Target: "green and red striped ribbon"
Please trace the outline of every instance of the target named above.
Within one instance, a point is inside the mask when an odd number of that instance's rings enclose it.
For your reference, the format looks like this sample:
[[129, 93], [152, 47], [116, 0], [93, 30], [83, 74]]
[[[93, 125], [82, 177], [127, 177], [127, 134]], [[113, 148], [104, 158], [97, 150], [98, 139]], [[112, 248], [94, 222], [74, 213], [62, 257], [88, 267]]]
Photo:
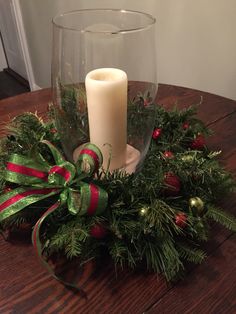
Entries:
[[[43, 257], [43, 245], [40, 238], [41, 226], [48, 216], [57, 210], [61, 205], [66, 204], [69, 212], [73, 215], [79, 214], [80, 215], [96, 215], [100, 214], [106, 209], [107, 205], [108, 195], [103, 189], [92, 183], [83, 182], [82, 179], [93, 175], [99, 168], [102, 164], [102, 155], [99, 149], [95, 145], [91, 144], [86, 144], [80, 153], [79, 162], [75, 165], [65, 160], [63, 156], [55, 146], [47, 141], [42, 141], [50, 150], [56, 164], [52, 166], [40, 155], [35, 158], [31, 158], [13, 153], [6, 162], [6, 168], [2, 176], [7, 182], [17, 184], [20, 186], [0, 196], [0, 222], [17, 213], [26, 207], [34, 203], [54, 195], [60, 194], [58, 201], [47, 210], [35, 225], [32, 236], [33, 244], [40, 258], [52, 274], [53, 272]], [[54, 277], [58, 278], [54, 273]]]
[[102, 165], [103, 161], [103, 157], [101, 152], [99, 148], [93, 144], [89, 143], [88, 143], [81, 149], [77, 163], [79, 175], [80, 173], [90, 176], [94, 174]]
[[17, 213], [29, 205], [51, 196], [59, 193], [60, 191], [59, 189], [55, 188], [22, 188], [20, 187], [0, 196], [0, 221], [2, 221], [11, 216]]

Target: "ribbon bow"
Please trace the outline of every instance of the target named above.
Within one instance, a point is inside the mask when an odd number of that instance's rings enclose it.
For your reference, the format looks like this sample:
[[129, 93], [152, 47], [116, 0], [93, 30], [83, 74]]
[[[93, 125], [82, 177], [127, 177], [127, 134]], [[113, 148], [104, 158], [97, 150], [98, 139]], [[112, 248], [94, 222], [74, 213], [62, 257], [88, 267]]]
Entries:
[[54, 195], [59, 194], [58, 201], [47, 210], [37, 222], [34, 227], [32, 237], [32, 241], [41, 260], [46, 263], [43, 257], [43, 246], [40, 240], [40, 228], [44, 220], [53, 212], [62, 205], [66, 205], [70, 214], [75, 215], [89, 215], [100, 214], [106, 209], [108, 197], [106, 192], [95, 184], [86, 182], [83, 180], [91, 177], [99, 168], [102, 164], [102, 155], [99, 149], [94, 145], [89, 143], [84, 146], [81, 151], [78, 160], [75, 165], [65, 160], [63, 156], [55, 146], [46, 140], [40, 142], [48, 147], [52, 155], [55, 164], [52, 167], [39, 153], [36, 158], [31, 158], [13, 153], [6, 162], [6, 169], [2, 176], [6, 181], [20, 185], [20, 186], [0, 196], [0, 222], [20, 211], [29, 205]]

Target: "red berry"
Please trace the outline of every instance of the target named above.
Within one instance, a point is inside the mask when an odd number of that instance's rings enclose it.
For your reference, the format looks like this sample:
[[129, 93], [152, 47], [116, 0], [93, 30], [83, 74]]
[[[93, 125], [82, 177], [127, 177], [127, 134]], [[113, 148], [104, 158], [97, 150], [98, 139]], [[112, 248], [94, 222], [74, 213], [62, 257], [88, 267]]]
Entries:
[[149, 103], [147, 99], [144, 99], [144, 105], [145, 107], [148, 106]]
[[159, 138], [162, 132], [162, 129], [160, 128], [155, 128], [152, 134], [152, 138], [155, 140]]
[[55, 128], [51, 128], [53, 129], [50, 129], [50, 132], [53, 134], [57, 133], [57, 130]]
[[190, 124], [188, 122], [184, 122], [186, 123], [183, 123], [182, 127], [185, 131], [186, 130], [189, 128]]
[[178, 227], [183, 228], [187, 225], [187, 215], [185, 213], [181, 212], [179, 212], [175, 217], [175, 223]]
[[105, 228], [101, 225], [100, 224], [97, 224], [93, 225], [90, 229], [90, 235], [95, 238], [100, 239], [104, 238], [106, 236], [107, 232]]
[[198, 134], [195, 138], [190, 145], [191, 148], [195, 150], [202, 150], [206, 145], [205, 137], [201, 134]]
[[173, 158], [174, 156], [174, 154], [170, 151], [165, 151], [164, 153], [164, 157], [167, 158]]
[[165, 174], [164, 183], [167, 187], [165, 189], [165, 193], [170, 196], [174, 196], [178, 194], [180, 191], [181, 187], [181, 183], [179, 177], [174, 174], [175, 173], [169, 172]]

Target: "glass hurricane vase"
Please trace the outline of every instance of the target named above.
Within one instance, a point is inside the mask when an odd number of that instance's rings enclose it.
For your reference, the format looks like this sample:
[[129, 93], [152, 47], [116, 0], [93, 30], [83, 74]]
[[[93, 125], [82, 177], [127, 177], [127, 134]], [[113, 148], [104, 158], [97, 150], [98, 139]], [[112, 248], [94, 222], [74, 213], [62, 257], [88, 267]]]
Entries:
[[76, 160], [81, 149], [85, 143], [90, 142], [95, 144], [101, 149], [104, 159], [102, 167], [106, 170], [124, 169], [128, 174], [137, 171], [141, 166], [148, 150], [154, 125], [155, 111], [154, 101], [157, 91], [156, 68], [155, 35], [155, 19], [147, 14], [133, 11], [101, 9], [75, 11], [56, 16], [53, 20], [53, 45], [52, 78], [53, 100], [55, 111], [56, 125], [66, 157], [70, 160]]

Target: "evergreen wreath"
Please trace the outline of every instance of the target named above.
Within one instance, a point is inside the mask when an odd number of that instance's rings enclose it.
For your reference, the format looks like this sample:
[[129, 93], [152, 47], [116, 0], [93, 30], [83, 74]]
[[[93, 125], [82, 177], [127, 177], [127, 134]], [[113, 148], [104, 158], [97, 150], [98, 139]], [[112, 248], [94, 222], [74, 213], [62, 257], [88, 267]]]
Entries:
[[[181, 111], [177, 110], [168, 111], [157, 105], [155, 127], [150, 148], [141, 172], [129, 175], [121, 171], [107, 172], [97, 169], [95, 175], [82, 176], [85, 184], [93, 184], [108, 195], [108, 205], [100, 212], [90, 215], [79, 212], [82, 200], [77, 195], [72, 206], [75, 213], [68, 211], [68, 203], [61, 198], [68, 198], [69, 194], [63, 194], [58, 201], [58, 195], [48, 193], [45, 198], [16, 210], [10, 211], [8, 202], [17, 195], [25, 196], [30, 186], [23, 180], [22, 186], [9, 175], [5, 175], [10, 156], [21, 156], [21, 161], [28, 158], [42, 159], [39, 162], [54, 165], [55, 150], [63, 154], [58, 134], [52, 118], [46, 123], [36, 114], [25, 113], [14, 118], [6, 127], [7, 135], [0, 140], [0, 166], [1, 170], [0, 185], [0, 217], [2, 233], [27, 225], [36, 228], [39, 220], [44, 214], [44, 219], [40, 221], [40, 231], [36, 231], [39, 243], [34, 243], [43, 262], [51, 267], [55, 276], [62, 278], [56, 271], [55, 260], [66, 258], [68, 265], [75, 260], [80, 266], [91, 260], [98, 260], [108, 255], [112, 258], [117, 269], [128, 266], [133, 269], [142, 265], [148, 270], [157, 273], [163, 273], [168, 281], [174, 280], [183, 274], [185, 262], [201, 263], [207, 254], [201, 249], [201, 243], [208, 240], [211, 220], [216, 221], [232, 231], [236, 231], [236, 219], [217, 206], [217, 200], [234, 190], [235, 185], [231, 175], [222, 168], [216, 159], [220, 152], [212, 152], [206, 147], [205, 137], [209, 135], [209, 131], [202, 122], [195, 117], [196, 106]], [[46, 215], [47, 210], [56, 200], [57, 205]], [[140, 98], [140, 118], [142, 113], [142, 98]], [[78, 188], [77, 183], [72, 182], [72, 189]], [[72, 281], [65, 280], [63, 276], [64, 283], [72, 285]], [[82, 168], [89, 165], [82, 162]], [[35, 188], [39, 185], [32, 183]], [[78, 171], [78, 164], [74, 166]]]

